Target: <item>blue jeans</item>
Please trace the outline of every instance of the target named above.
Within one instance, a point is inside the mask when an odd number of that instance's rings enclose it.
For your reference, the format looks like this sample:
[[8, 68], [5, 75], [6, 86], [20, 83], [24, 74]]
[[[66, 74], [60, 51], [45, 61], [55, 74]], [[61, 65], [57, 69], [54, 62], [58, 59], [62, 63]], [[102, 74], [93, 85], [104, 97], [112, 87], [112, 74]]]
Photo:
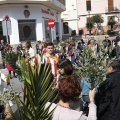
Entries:
[[19, 81], [23, 80], [22, 79], [22, 78], [19, 74], [18, 77]]

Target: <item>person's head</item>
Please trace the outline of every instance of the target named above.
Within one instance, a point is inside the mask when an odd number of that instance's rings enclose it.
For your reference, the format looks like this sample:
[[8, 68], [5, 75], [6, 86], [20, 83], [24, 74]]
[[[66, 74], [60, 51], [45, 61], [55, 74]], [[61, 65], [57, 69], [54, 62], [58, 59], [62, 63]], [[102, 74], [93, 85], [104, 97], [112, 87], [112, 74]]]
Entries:
[[120, 32], [119, 30], [119, 34], [120, 36]]
[[107, 35], [106, 34], [105, 39], [108, 39], [110, 37]]
[[64, 59], [59, 60], [57, 64], [60, 74], [69, 75], [71, 75], [73, 72], [73, 68], [72, 64], [69, 59], [64, 58]]
[[22, 44], [19, 44], [18, 47], [21, 51], [22, 48]]
[[1, 44], [5, 43], [4, 42], [4, 40], [1, 40]]
[[26, 42], [25, 47], [28, 51], [29, 50], [31, 46], [32, 45], [28, 42]]
[[94, 36], [91, 36], [91, 40], [94, 40]]
[[110, 65], [109, 70], [109, 72], [116, 71], [120, 71], [120, 60], [113, 60]]
[[70, 44], [68, 41], [64, 43], [66, 44], [67, 48]]
[[29, 44], [32, 49], [31, 41], [28, 40], [27, 39], [26, 44]]
[[70, 45], [72, 46], [72, 49], [75, 49], [75, 44]]
[[43, 42], [43, 47], [46, 48], [47, 48], [47, 43], [45, 42]]
[[59, 50], [60, 46], [59, 48], [59, 45], [56, 45], [55, 49], [58, 50]]
[[83, 44], [84, 44], [84, 43], [83, 39], [80, 39], [80, 43]]
[[54, 48], [54, 44], [52, 42], [48, 42], [50, 43], [47, 43], [47, 53], [52, 54], [53, 54]]
[[81, 93], [82, 89], [81, 90], [80, 84], [77, 80], [76, 77], [72, 76], [65, 76], [65, 77], [61, 79], [58, 87], [58, 92], [60, 100], [62, 100], [65, 104], [65, 102], [69, 102], [78, 98]]
[[94, 44], [94, 40], [92, 39], [90, 42], [90, 44]]

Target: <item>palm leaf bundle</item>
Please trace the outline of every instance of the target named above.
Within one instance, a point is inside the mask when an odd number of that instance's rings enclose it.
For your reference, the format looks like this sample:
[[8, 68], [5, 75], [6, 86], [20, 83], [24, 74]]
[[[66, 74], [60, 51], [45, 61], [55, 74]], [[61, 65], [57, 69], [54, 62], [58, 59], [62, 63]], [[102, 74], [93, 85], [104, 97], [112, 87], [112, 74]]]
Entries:
[[[17, 106], [19, 114], [19, 118], [17, 118], [15, 117], [13, 111], [12, 113], [12, 109], [10, 109], [13, 119], [14, 120], [19, 120], [17, 119], [24, 120], [47, 120], [51, 119], [53, 111], [49, 112], [49, 109], [52, 103], [56, 98], [58, 96], [54, 96], [54, 100], [53, 98], [53, 95], [55, 91], [55, 90], [52, 89], [53, 82], [53, 77], [50, 64], [44, 64], [40, 63], [40, 64], [37, 63], [36, 62], [34, 67], [29, 63], [30, 62], [26, 63], [24, 58], [19, 58], [18, 60], [20, 64], [20, 70], [19, 68], [22, 77], [24, 80], [24, 100], [22, 100], [17, 96], [15, 96], [15, 99]], [[46, 104], [49, 100], [51, 103], [50, 105], [46, 107]], [[18, 67], [14, 67], [15, 66], [17, 65], [10, 65], [13, 67], [18, 69]], [[12, 61], [12, 57], [8, 59], [11, 61]], [[21, 107], [22, 105], [23, 109], [21, 109]], [[12, 56], [14, 55], [10, 55], [8, 56]], [[8, 63], [10, 63], [9, 60]]]

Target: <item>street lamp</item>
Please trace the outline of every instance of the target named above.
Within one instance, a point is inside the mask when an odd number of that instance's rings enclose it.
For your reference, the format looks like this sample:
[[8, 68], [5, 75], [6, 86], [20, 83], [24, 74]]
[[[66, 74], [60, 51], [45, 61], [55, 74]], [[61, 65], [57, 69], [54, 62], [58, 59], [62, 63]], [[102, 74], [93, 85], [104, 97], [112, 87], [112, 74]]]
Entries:
[[91, 25], [90, 14], [90, 10], [88, 10], [89, 20], [89, 34], [91, 37], [91, 26], [90, 23]]

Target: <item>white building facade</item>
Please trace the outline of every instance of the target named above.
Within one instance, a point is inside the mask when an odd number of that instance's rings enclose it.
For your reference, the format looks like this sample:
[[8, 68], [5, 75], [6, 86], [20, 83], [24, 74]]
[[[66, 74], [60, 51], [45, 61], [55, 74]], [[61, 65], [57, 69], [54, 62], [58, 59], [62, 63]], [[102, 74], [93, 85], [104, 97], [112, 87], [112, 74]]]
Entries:
[[[71, 35], [71, 33], [70, 32], [75, 29], [77, 34], [81, 34], [81, 30], [85, 31], [82, 33], [87, 34], [89, 33], [89, 32], [86, 27], [87, 19], [92, 16], [96, 14], [101, 14], [104, 20], [105, 21], [101, 24], [103, 28], [104, 32], [106, 32], [109, 28], [107, 24], [111, 17], [117, 21], [117, 23], [114, 27], [115, 31], [120, 30], [120, 0], [74, 0], [71, 2], [68, 0], [66, 0], [66, 5], [68, 4], [70, 6], [66, 6], [66, 10], [66, 11], [62, 13], [63, 25], [63, 35], [64, 33], [64, 23], [68, 24], [69, 32], [66, 34]], [[93, 30], [92, 28], [92, 33], [94, 32], [96, 28], [94, 28]], [[72, 10], [71, 14], [69, 11], [70, 8]], [[73, 10], [73, 5], [75, 7]], [[73, 17], [71, 20], [71, 16]]]
[[[2, 22], [5, 16], [9, 16], [11, 23], [11, 35], [9, 35], [9, 38], [10, 44], [17, 44], [20, 42], [26, 42], [24, 41], [29, 40], [32, 42], [39, 40], [42, 41], [51, 40], [52, 35], [53, 33], [53, 40], [57, 39], [56, 38], [56, 32], [58, 32], [60, 37], [62, 37], [61, 20], [61, 15], [60, 17], [61, 12], [65, 10], [65, 5], [63, 0], [3, 0], [1, 1], [0, 2], [0, 24], [0, 39], [6, 39], [6, 36], [4, 36], [2, 28]], [[55, 25], [52, 31], [51, 30], [48, 26], [48, 21], [49, 19], [53, 19], [55, 21]]]
[[72, 31], [76, 31], [76, 34], [78, 34], [78, 27], [77, 12], [77, 0], [73, 0], [69, 1], [71, 0], [66, 0], [66, 11], [62, 12], [61, 16], [63, 25], [63, 35], [71, 35], [72, 33]]

